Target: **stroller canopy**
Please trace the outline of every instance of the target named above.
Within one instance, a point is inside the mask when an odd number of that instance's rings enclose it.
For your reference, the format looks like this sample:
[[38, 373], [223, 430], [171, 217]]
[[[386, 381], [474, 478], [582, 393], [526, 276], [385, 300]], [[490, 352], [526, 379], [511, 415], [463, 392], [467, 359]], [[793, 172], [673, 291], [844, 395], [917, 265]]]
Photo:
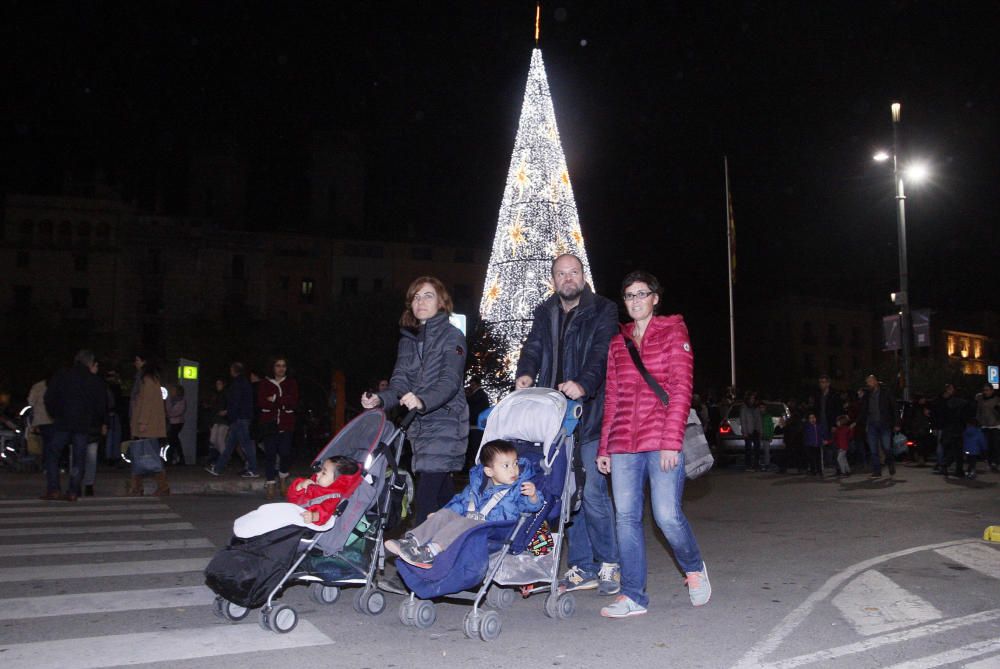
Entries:
[[[528, 388], [515, 391], [501, 400], [488, 416], [481, 444], [497, 439], [516, 439], [541, 444], [544, 464], [549, 468], [554, 458], [552, 447], [566, 421], [567, 433], [571, 433], [582, 411], [582, 407], [576, 401], [569, 401], [560, 391], [544, 388]], [[479, 461], [478, 451], [475, 461]]]
[[384, 412], [380, 408], [364, 412], [348, 423], [316, 456], [312, 462], [313, 469], [320, 466], [325, 459], [335, 456], [345, 456], [363, 464], [366, 470], [371, 464], [369, 456], [382, 440], [394, 430], [393, 424], [387, 422]]

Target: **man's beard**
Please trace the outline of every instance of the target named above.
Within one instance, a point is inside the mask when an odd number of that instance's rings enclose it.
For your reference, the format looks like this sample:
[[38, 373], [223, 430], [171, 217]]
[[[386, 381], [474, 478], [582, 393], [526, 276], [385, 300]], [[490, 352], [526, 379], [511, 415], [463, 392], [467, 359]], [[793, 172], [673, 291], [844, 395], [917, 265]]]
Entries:
[[558, 291], [558, 295], [563, 299], [569, 301], [575, 300], [581, 295], [584, 290], [584, 286], [582, 285], [578, 287], [572, 287], [564, 286]]

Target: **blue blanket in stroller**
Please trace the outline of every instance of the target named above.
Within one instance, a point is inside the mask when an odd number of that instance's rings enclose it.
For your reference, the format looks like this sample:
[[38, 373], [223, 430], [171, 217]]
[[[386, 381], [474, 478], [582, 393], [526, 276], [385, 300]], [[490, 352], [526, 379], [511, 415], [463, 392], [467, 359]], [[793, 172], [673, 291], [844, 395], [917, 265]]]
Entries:
[[[517, 525], [517, 520], [491, 521], [466, 531], [445, 550], [436, 557], [428, 570], [414, 567], [400, 560], [396, 562], [398, 572], [405, 583], [420, 599], [430, 599], [471, 589], [483, 582], [490, 562], [490, 555], [502, 548], [505, 541], [512, 541], [508, 553], [518, 554], [523, 552], [543, 522], [548, 519], [553, 527], [559, 518], [568, 457], [572, 449], [563, 447], [546, 474], [539, 465], [537, 475], [532, 479], [543, 498], [543, 508], [527, 517], [516, 534], [512, 535]], [[520, 457], [526, 457], [538, 466], [543, 455], [533, 443], [513, 440]]]

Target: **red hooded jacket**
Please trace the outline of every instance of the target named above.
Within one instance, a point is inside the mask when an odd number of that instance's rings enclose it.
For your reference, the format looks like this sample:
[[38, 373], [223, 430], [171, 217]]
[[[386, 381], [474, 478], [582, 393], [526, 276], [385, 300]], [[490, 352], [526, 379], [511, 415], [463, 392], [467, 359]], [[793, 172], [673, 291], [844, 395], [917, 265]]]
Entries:
[[296, 423], [296, 412], [299, 402], [299, 390], [296, 380], [287, 376], [280, 382], [270, 377], [264, 379], [257, 384], [257, 404], [260, 414], [259, 419], [261, 423], [276, 422], [279, 432], [289, 432], [294, 431]]
[[604, 414], [598, 454], [604, 456], [617, 453], [631, 453], [659, 450], [681, 451], [692, 397], [693, 358], [688, 331], [682, 315], [653, 316], [645, 331], [639, 350], [641, 359], [649, 372], [669, 395], [669, 404], [665, 407], [638, 371], [625, 345], [625, 336], [631, 339], [634, 323], [622, 324], [621, 333], [613, 337], [609, 348]]
[[[295, 479], [287, 491], [287, 498], [289, 502], [301, 506], [306, 510], [317, 512], [318, 518], [314, 523], [320, 525], [325, 524], [336, 510], [342, 499], [350, 497], [361, 481], [361, 471], [351, 474], [339, 475], [330, 486], [311, 485], [301, 490], [297, 489], [299, 483], [307, 479], [301, 478]], [[340, 496], [326, 499], [315, 505], [310, 504], [311, 500], [324, 496], [336, 494]], [[316, 474], [308, 479], [315, 482]]]

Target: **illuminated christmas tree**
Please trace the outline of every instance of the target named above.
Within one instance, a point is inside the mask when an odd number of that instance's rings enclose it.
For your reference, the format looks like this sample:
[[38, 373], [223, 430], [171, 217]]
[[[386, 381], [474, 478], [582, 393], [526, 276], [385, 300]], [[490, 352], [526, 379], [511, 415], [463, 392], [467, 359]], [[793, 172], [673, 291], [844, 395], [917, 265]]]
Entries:
[[532, 55], [525, 94], [480, 307], [481, 327], [474, 351], [473, 372], [482, 376], [484, 387], [494, 400], [510, 389], [521, 346], [530, 329], [533, 309], [552, 294], [551, 263], [559, 255], [570, 252], [581, 259], [589, 280], [590, 270], [565, 157], [561, 145], [547, 79], [540, 50], [535, 48]]

